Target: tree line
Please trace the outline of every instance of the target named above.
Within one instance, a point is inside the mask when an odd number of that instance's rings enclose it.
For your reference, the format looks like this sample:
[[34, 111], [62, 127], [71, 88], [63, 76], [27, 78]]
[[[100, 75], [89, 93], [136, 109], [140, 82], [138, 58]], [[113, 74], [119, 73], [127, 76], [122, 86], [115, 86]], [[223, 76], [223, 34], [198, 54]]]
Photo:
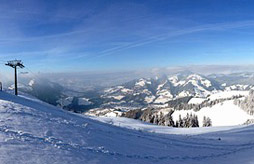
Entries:
[[[124, 117], [136, 119], [138, 119], [142, 121], [150, 123], [164, 126], [168, 126], [182, 128], [180, 127], [187, 128], [194, 127], [198, 127], [200, 126], [197, 115], [190, 113], [192, 114], [186, 113], [188, 114], [184, 117], [179, 116], [178, 120], [174, 121], [172, 117], [172, 115], [174, 111], [172, 110], [167, 113], [168, 114], [163, 114], [159, 109], [151, 108], [141, 110], [141, 109], [127, 111], [123, 116]], [[203, 120], [202, 124], [204, 128], [205, 127], [212, 126], [212, 122], [210, 118], [208, 117], [204, 117]]]

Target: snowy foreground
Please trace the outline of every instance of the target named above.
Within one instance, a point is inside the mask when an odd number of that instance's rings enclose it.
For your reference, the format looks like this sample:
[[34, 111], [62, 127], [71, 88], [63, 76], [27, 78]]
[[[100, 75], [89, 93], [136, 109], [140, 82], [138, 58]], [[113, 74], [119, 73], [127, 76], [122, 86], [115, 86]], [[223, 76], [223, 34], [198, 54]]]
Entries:
[[[226, 164], [249, 164], [254, 163], [254, 126], [240, 126], [234, 127], [212, 128], [177, 129], [146, 124], [139, 122], [135, 122], [124, 120], [117, 121], [104, 119], [104, 121], [115, 125], [124, 123], [132, 128], [129, 129], [103, 123], [95, 120], [88, 117], [72, 114], [36, 100], [13, 96], [6, 93], [0, 92], [0, 163], [16, 163], [18, 164], [23, 163], [27, 164], [32, 163], [83, 163], [130, 163], [147, 164], [151, 163], [180, 164]], [[139, 130], [131, 130], [135, 128]]]

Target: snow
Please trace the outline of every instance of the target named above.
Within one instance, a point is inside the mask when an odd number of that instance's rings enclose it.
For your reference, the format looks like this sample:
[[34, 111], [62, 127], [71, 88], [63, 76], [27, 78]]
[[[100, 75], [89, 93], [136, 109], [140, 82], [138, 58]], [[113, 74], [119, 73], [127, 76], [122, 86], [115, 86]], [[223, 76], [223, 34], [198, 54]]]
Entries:
[[187, 85], [189, 83], [190, 83], [194, 86], [196, 87], [194, 88], [195, 90], [196, 95], [200, 96], [205, 97], [211, 93], [211, 92], [208, 91], [198, 84], [198, 81], [194, 80], [189, 80], [188, 83], [184, 84]]
[[132, 90], [125, 88], [121, 89], [121, 92], [124, 93], [128, 93], [132, 92]]
[[108, 96], [108, 98], [112, 98], [116, 100], [120, 100], [124, 98], [126, 96], [119, 95], [117, 96]]
[[164, 126], [160, 126], [149, 123], [143, 122], [142, 121], [128, 118], [120, 117], [92, 117], [92, 116], [89, 118], [105, 123], [112, 124], [112, 125], [130, 129], [138, 130], [143, 131], [154, 133], [167, 134], [186, 135], [197, 135], [209, 133], [235, 129], [246, 127], [246, 125], [232, 126], [212, 127], [189, 128], [176, 128]]
[[163, 104], [164, 103], [160, 104], [152, 104], [152, 107], [157, 108], [164, 108], [168, 107], [168, 104], [167, 103]]
[[73, 97], [67, 97], [67, 98], [59, 100], [58, 103], [59, 103], [63, 106], [67, 106], [71, 104], [73, 100]]
[[157, 90], [160, 90], [167, 82], [166, 80], [165, 82], [159, 85], [158, 84]]
[[90, 105], [93, 103], [88, 100], [90, 99], [85, 98], [79, 98], [78, 100], [78, 104], [81, 105]]
[[[189, 85], [187, 84], [191, 84], [195, 87], [194, 89], [196, 94], [193, 96], [205, 97], [212, 93], [212, 92], [206, 89], [212, 87], [212, 83], [208, 79], [204, 78], [197, 74], [191, 74], [184, 80], [179, 80], [177, 76], [173, 76], [167, 79], [175, 86], [184, 86], [182, 87]], [[185, 91], [187, 90], [185, 90], [180, 93], [175, 97], [184, 97], [190, 95], [190, 94]]]
[[97, 118], [107, 123], [107, 124], [94, 120], [97, 117], [90, 117], [68, 112], [42, 102], [15, 96], [0, 91], [0, 161], [4, 164], [10, 163], [15, 164], [30, 164], [34, 163], [39, 164], [49, 163], [64, 164], [70, 163], [75, 164], [85, 163], [90, 164], [108, 164], [117, 163], [126, 164], [130, 163], [147, 164], [157, 163], [164, 164], [172, 163], [177, 164], [195, 163], [196, 164], [212, 164], [216, 163], [225, 164], [249, 164], [254, 162], [254, 141], [253, 137], [254, 131], [254, 126], [222, 127], [183, 129], [178, 129], [153, 125], [133, 120], [121, 118]]
[[138, 86], [143, 87], [147, 84], [151, 84], [151, 82], [144, 79], [140, 79], [138, 82], [137, 81], [135, 85]]
[[212, 86], [211, 82], [209, 80], [202, 78], [200, 75], [194, 74], [190, 75], [186, 78], [188, 79], [192, 79], [190, 81], [194, 84], [192, 85], [197, 85], [197, 83], [195, 82], [200, 81], [200, 83], [208, 88]]
[[173, 96], [170, 91], [171, 90], [163, 89], [158, 91], [157, 90], [157, 95], [158, 95], [170, 98], [171, 98], [172, 100]]
[[112, 111], [107, 113], [106, 112], [105, 117], [117, 117], [122, 115], [122, 112], [118, 111]]
[[174, 109], [170, 108], [166, 108], [168, 107], [164, 108], [163, 108], [159, 110], [159, 113], [163, 113], [161, 114], [166, 115]]
[[224, 83], [220, 86], [226, 87], [227, 85], [228, 84]]
[[176, 86], [180, 85], [180, 86], [185, 84], [186, 82], [187, 81], [182, 81], [184, 80], [180, 81], [174, 85]]
[[180, 97], [184, 97], [192, 95], [188, 92], [190, 91], [183, 91], [179, 93], [177, 97], [179, 98]]
[[175, 86], [179, 85], [178, 84], [178, 77], [175, 75], [167, 79]]
[[152, 103], [154, 101], [155, 97], [156, 96], [146, 96], [144, 100], [146, 103]]
[[212, 122], [212, 126], [230, 126], [243, 124], [249, 119], [254, 119], [254, 117], [249, 115], [239, 107], [235, 105], [234, 106], [233, 100], [229, 100], [219, 104], [215, 105], [214, 106], [210, 108], [210, 107], [201, 108], [200, 111], [194, 112], [196, 111], [191, 110], [187, 110], [175, 111], [172, 115], [174, 121], [178, 120], [180, 114], [182, 118], [186, 116], [188, 112], [190, 115], [191, 113], [197, 115], [200, 126], [202, 125], [203, 120], [204, 116], [209, 117], [211, 118]]
[[145, 89], [141, 92], [148, 95], [152, 95], [151, 91], [147, 90], [149, 89]]
[[120, 90], [124, 89], [124, 87], [122, 86], [118, 86], [116, 87], [105, 89], [105, 91], [104, 92], [108, 94], [111, 94]]
[[[25, 90], [32, 91], [33, 89], [31, 86], [22, 84], [23, 83], [19, 83], [17, 84], [19, 89], [20, 88], [21, 88]], [[7, 90], [14, 90], [15, 89], [15, 85], [13, 84], [7, 88], [9, 89]]]
[[171, 100], [171, 98], [166, 96], [160, 96], [154, 101], [155, 105], [156, 103], [160, 104], [160, 103], [164, 104]]
[[[153, 102], [156, 103], [161, 103], [163, 104], [173, 99], [173, 95], [171, 93], [169, 89], [162, 89], [162, 90], [158, 90], [157, 92], [158, 98]], [[162, 85], [157, 88], [160, 88], [161, 89], [161, 87], [165, 84], [162, 84]]]
[[225, 90], [229, 91], [234, 90], [247, 90], [247, 88], [251, 86], [247, 85], [244, 85], [238, 84], [236, 85], [232, 85], [225, 88]]
[[216, 93], [212, 94], [209, 98], [211, 100], [221, 99], [232, 98], [234, 96], [248, 96], [249, 92], [250, 91], [223, 91]]
[[211, 87], [212, 85], [212, 83], [208, 80], [204, 78], [199, 75], [195, 74], [192, 74], [190, 75], [185, 79], [187, 80], [183, 80], [179, 81], [177, 76], [173, 76], [169, 78], [169, 81], [175, 86], [180, 86], [178, 85], [182, 86], [182, 85], [184, 86], [188, 84], [189, 83], [193, 84], [195, 86], [201, 90], [206, 90], [200, 86], [199, 87], [199, 82], [204, 86], [207, 88]]
[[28, 84], [31, 88], [35, 83], [35, 80], [30, 80]]
[[200, 104], [206, 100], [206, 98], [191, 98], [191, 100], [187, 103], [190, 104]]
[[211, 82], [208, 80], [203, 80], [202, 79], [201, 84], [207, 87], [208, 88], [212, 86]]
[[105, 91], [103, 92], [110, 94], [110, 93], [114, 93], [116, 90], [115, 88], [108, 88], [110, 89], [105, 89]]
[[145, 86], [145, 82], [144, 81], [140, 81], [136, 83], [136, 85], [141, 86]]

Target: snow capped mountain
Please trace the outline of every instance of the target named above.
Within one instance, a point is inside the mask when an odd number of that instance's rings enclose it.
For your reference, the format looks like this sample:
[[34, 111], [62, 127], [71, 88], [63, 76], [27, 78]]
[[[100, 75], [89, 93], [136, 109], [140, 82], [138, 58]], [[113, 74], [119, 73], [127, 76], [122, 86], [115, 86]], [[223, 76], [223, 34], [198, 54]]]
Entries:
[[236, 85], [226, 86], [225, 84], [225, 90], [229, 91], [234, 90], [243, 90], [244, 91], [254, 89], [254, 87], [252, 85], [248, 85], [234, 84]]
[[[183, 73], [170, 76], [163, 76], [159, 78], [151, 79], [139, 79], [120, 86], [116, 86], [105, 90], [104, 93], [105, 98], [119, 97], [122, 99], [111, 99], [107, 105], [89, 111], [87, 114], [91, 115], [113, 117], [126, 117], [133, 118], [156, 124], [170, 126], [177, 126], [179, 115], [185, 118], [188, 117], [187, 114], [197, 118], [196, 120], [200, 123], [198, 126], [202, 126], [204, 116], [214, 121], [213, 126], [236, 125], [245, 123], [253, 118], [243, 110], [233, 104], [233, 100], [241, 99], [249, 95], [249, 91], [254, 87], [251, 85], [235, 84], [233, 85], [221, 84], [213, 79], [201, 75], [190, 73]], [[223, 118], [226, 115], [233, 116], [226, 118], [225, 122], [218, 120], [223, 113]], [[236, 116], [243, 116], [237, 122]], [[126, 90], [129, 92], [122, 92], [122, 90]], [[193, 126], [197, 125], [186, 125], [187, 126]], [[220, 102], [223, 106], [219, 106]], [[229, 105], [223, 105], [224, 103]]]
[[[195, 105], [196, 101], [206, 101], [210, 96], [223, 91], [248, 91], [254, 87], [251, 83], [251, 78], [254, 78], [253, 74], [246, 73], [229, 75], [211, 75], [205, 76], [190, 72], [180, 72], [173, 75], [165, 75], [153, 78], [142, 78], [119, 85], [106, 88], [82, 92], [74, 91], [69, 88], [65, 88], [56, 83], [41, 79], [28, 79], [19, 84], [20, 90], [23, 92], [33, 95], [39, 99], [49, 103], [63, 108], [69, 110], [80, 113], [93, 109], [100, 110], [108, 109], [108, 111], [123, 111], [135, 109], [145, 108], [149, 106], [157, 107], [159, 108], [168, 107], [168, 102], [186, 97], [193, 98], [192, 100]], [[245, 81], [250, 80], [249, 84], [245, 83], [241, 83], [241, 81]], [[13, 88], [13, 86], [9, 88]]]
[[163, 76], [160, 78], [150, 79], [146, 79], [142, 78], [122, 85], [109, 88], [104, 91], [103, 98], [111, 100], [111, 105], [115, 104], [114, 107], [125, 106], [132, 106], [141, 107], [145, 105], [152, 104], [164, 106], [166, 105], [168, 101], [172, 100], [177, 98], [190, 96], [199, 97], [206, 97], [210, 94], [216, 92], [221, 89], [220, 85], [200, 75], [196, 74], [178, 74], [173, 76]]
[[[175, 87], [176, 86], [185, 86], [190, 83], [195, 86], [203, 85], [204, 87], [208, 88], [212, 86], [211, 81], [210, 81], [207, 79], [197, 74], [191, 74], [186, 77], [185, 77], [181, 75], [176, 75], [169, 78], [169, 79]], [[181, 79], [178, 78], [181, 77]]]
[[151, 81], [149, 81], [145, 79], [142, 78], [138, 80], [135, 84], [136, 87], [140, 87], [141, 88], [147, 85], [151, 85]]

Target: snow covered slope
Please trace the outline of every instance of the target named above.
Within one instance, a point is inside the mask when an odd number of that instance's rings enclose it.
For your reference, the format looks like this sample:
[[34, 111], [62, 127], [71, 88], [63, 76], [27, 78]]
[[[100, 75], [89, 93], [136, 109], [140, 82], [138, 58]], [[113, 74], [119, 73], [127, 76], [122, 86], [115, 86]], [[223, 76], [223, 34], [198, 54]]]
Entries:
[[[169, 164], [167, 163], [182, 164], [191, 163], [200, 164], [204, 163], [209, 164], [219, 163], [224, 164], [245, 164], [254, 163], [254, 140], [252, 136], [254, 135], [254, 126], [239, 127], [235, 129], [213, 133], [208, 133], [197, 135], [178, 135], [150, 133], [143, 131], [137, 131], [105, 124], [80, 115], [73, 114], [36, 100], [13, 96], [0, 91], [0, 161], [4, 164], [10, 163], [14, 164], [57, 163], [72, 163], [76, 164], [83, 163], [101, 163], [105, 164], [124, 163], [132, 163], [145, 164], [156, 163]], [[185, 133], [184, 128], [181, 134]]]
[[121, 117], [91, 117], [92, 119], [100, 121], [106, 123], [116, 126], [141, 131], [154, 133], [167, 134], [187, 135], [196, 135], [214, 132], [218, 132], [222, 131], [235, 129], [242, 128], [246, 127], [246, 125], [232, 126], [210, 127], [190, 128], [176, 128], [165, 126], [160, 126], [153, 124], [141, 121], [142, 120], [137, 120], [129, 118]]
[[231, 101], [226, 101], [222, 103], [214, 105], [215, 106], [210, 107], [206, 107], [202, 108], [198, 111], [197, 112], [192, 110], [184, 110], [176, 111], [172, 114], [173, 118], [174, 121], [178, 120], [180, 114], [182, 117], [186, 117], [187, 113], [190, 114], [194, 114], [198, 116], [199, 125], [202, 126], [202, 124], [204, 116], [207, 117], [209, 117], [212, 121], [212, 126], [227, 126], [240, 125], [245, 123], [250, 119], [254, 119], [254, 117], [250, 115], [239, 107], [235, 105], [234, 106], [233, 100], [229, 100]]

